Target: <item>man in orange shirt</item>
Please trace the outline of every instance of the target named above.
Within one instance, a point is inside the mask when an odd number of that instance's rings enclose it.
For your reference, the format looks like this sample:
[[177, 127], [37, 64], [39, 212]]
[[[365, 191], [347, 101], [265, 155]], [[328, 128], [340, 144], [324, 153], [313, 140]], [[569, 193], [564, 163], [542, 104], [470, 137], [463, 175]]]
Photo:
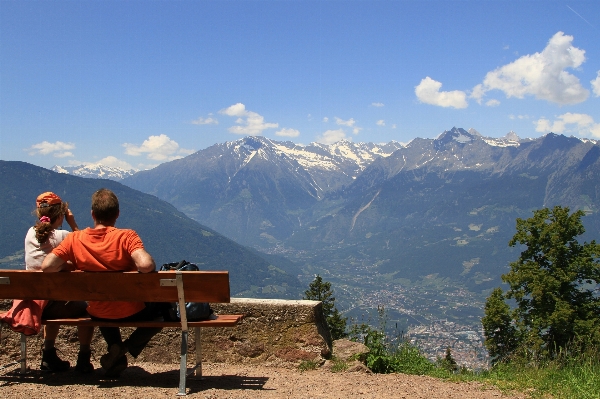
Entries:
[[[72, 233], [47, 255], [42, 264], [42, 272], [56, 272], [62, 270], [69, 260], [78, 270], [95, 272], [118, 271], [137, 271], [144, 273], [153, 272], [156, 266], [152, 257], [144, 248], [142, 241], [134, 230], [114, 228], [119, 212], [119, 204], [117, 196], [109, 189], [101, 189], [92, 194], [92, 217], [94, 221], [94, 227]], [[159, 332], [162, 328], [137, 328], [123, 343], [119, 327], [99, 327], [108, 347], [108, 353], [102, 356], [100, 362], [108, 377], [118, 377], [127, 366], [126, 352], [129, 352], [133, 357], [137, 357], [153, 336]], [[141, 302], [89, 301], [87, 310], [92, 318], [102, 320], [153, 320], [154, 313]]]

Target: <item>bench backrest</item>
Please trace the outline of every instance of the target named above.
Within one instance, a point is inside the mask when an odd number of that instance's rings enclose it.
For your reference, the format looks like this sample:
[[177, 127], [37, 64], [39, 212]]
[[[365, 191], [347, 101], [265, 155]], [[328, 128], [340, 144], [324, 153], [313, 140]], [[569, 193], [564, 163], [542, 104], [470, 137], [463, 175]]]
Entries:
[[[79, 271], [48, 273], [20, 270], [0, 270], [0, 299], [47, 299], [68, 301], [72, 300], [115, 301], [173, 302], [178, 300], [177, 288], [175, 284], [176, 272], [172, 271], [166, 272], [141, 273], [135, 272], [83, 272]], [[227, 271], [191, 271], [182, 272], [185, 302], [199, 302], [226, 303], [230, 302], [229, 275]]]

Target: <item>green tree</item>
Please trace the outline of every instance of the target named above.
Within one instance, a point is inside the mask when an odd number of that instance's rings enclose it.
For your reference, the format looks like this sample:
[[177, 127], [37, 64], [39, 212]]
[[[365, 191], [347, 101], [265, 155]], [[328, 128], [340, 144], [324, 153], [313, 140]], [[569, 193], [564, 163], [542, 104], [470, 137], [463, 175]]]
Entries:
[[320, 301], [322, 302], [323, 312], [333, 340], [347, 337], [346, 326], [347, 318], [341, 316], [341, 315], [335, 306], [335, 297], [334, 297], [330, 282], [323, 281], [321, 276], [317, 275], [304, 294], [304, 299]]
[[[510, 246], [525, 245], [517, 261], [510, 263], [510, 271], [502, 276], [502, 280], [510, 286], [505, 295], [498, 289], [493, 292], [486, 304], [486, 315], [482, 320], [486, 337], [486, 345], [491, 352], [505, 357], [519, 345], [540, 352], [546, 352], [552, 355], [574, 343], [584, 346], [590, 344], [600, 344], [600, 296], [596, 295], [600, 280], [600, 269], [599, 264], [600, 246], [594, 242], [580, 244], [576, 238], [585, 232], [581, 219], [585, 215], [581, 210], [570, 214], [568, 207], [557, 206], [552, 209], [545, 208], [534, 212], [533, 217], [525, 220], [517, 219], [516, 233], [509, 243]], [[510, 311], [500, 303], [501, 297], [515, 300], [516, 308]]]
[[451, 349], [452, 348], [448, 347], [446, 349], [445, 356], [441, 363], [443, 368], [449, 371], [454, 372], [458, 370], [458, 366], [457, 363], [453, 357], [451, 353]]
[[484, 310], [484, 317], [481, 319], [484, 332], [485, 340], [485, 346], [489, 353], [493, 363], [506, 360], [517, 347], [518, 343], [517, 332], [512, 319], [509, 305], [505, 301], [502, 289], [496, 288], [487, 299]]

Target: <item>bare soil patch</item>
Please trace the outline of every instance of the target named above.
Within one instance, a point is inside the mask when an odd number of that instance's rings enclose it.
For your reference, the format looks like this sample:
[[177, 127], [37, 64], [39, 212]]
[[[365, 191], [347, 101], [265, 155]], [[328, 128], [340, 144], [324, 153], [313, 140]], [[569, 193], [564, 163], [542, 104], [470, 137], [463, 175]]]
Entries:
[[[454, 398], [458, 399], [473, 398], [481, 399], [496, 398], [524, 398], [524, 395], [506, 396], [496, 389], [473, 383], [455, 383], [428, 377], [397, 374], [382, 375], [363, 372], [344, 372], [334, 373], [324, 368], [302, 372], [294, 369], [248, 365], [237, 365], [204, 363], [203, 378], [193, 377], [188, 378], [188, 397], [193, 398], [356, 398]], [[103, 378], [103, 370], [99, 369], [88, 375], [77, 374], [73, 369], [65, 373], [46, 373], [33, 369], [23, 376], [18, 373], [18, 365], [0, 371], [0, 398], [111, 398], [115, 397], [138, 398], [160, 398], [175, 397], [178, 391], [179, 371], [177, 365], [132, 362], [119, 379], [108, 380]], [[101, 367], [95, 362], [96, 367]]]

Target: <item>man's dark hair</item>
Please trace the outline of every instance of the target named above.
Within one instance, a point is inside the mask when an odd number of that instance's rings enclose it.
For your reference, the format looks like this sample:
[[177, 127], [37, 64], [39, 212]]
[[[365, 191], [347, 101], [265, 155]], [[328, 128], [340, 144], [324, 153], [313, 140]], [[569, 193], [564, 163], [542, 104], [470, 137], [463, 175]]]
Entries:
[[119, 202], [117, 196], [110, 190], [105, 188], [101, 188], [92, 195], [92, 211], [97, 223], [106, 224], [114, 224], [114, 223], [119, 215]]

